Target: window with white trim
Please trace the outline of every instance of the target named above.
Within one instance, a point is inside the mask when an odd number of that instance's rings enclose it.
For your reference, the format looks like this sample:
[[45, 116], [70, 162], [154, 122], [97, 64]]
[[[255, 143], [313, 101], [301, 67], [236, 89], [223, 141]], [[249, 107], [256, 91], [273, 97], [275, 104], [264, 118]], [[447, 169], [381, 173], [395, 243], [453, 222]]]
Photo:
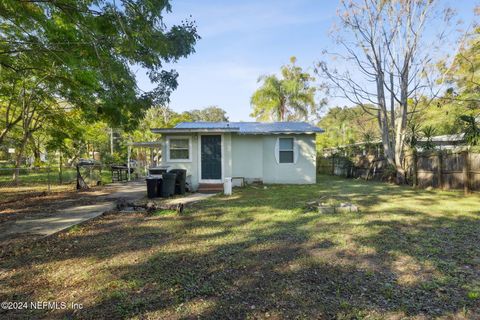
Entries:
[[279, 153], [278, 160], [279, 158], [279, 163], [294, 163], [294, 138], [279, 138]]
[[169, 138], [168, 142], [169, 151], [168, 149], [169, 153], [168, 161], [178, 161], [182, 160], [189, 161], [190, 159], [190, 139], [188, 138]]

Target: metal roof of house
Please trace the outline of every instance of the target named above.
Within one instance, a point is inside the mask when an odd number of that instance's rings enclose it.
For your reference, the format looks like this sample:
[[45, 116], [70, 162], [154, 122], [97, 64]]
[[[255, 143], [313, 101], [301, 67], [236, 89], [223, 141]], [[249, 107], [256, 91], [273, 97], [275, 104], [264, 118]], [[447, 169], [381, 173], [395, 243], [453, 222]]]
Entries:
[[305, 122], [274, 122], [270, 123], [262, 122], [182, 122], [173, 128], [163, 129], [165, 128], [157, 129], [150, 129], [155, 133], [170, 133], [193, 132], [236, 132], [240, 134], [261, 134], [304, 133], [320, 133], [325, 131], [322, 129]]

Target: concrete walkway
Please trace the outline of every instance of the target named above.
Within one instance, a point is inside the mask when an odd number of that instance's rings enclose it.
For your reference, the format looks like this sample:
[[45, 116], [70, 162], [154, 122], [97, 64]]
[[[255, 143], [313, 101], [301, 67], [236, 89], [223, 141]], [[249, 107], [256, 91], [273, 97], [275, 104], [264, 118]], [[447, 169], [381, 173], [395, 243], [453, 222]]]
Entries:
[[46, 217], [40, 211], [37, 218], [34, 214], [22, 219], [11, 221], [7, 221], [0, 225], [0, 242], [7, 239], [11, 239], [12, 237], [29, 235], [36, 236], [47, 236], [101, 215], [105, 212], [115, 209], [117, 200], [123, 199], [126, 201], [136, 201], [146, 196], [146, 187], [144, 182], [129, 182], [131, 183], [109, 185], [105, 189], [107, 195], [98, 196], [98, 203], [87, 205], [78, 205], [59, 210]]
[[194, 203], [208, 198], [217, 195], [214, 193], [207, 194], [203, 193], [194, 193], [184, 197], [176, 198], [172, 199], [164, 200], [164, 203], [168, 205], [174, 205], [182, 203], [183, 205]]

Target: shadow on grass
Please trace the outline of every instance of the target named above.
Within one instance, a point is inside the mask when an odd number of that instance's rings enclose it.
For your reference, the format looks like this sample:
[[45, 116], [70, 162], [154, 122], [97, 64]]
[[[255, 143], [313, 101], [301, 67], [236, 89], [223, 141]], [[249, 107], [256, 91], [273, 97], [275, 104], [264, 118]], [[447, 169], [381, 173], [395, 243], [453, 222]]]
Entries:
[[[36, 301], [45, 296], [41, 288], [31, 288], [42, 279], [52, 297], [76, 297], [70, 291], [77, 290], [77, 299], [89, 300], [84, 309], [74, 313], [70, 310], [51, 313], [37, 312], [29, 315], [84, 318], [126, 318], [145, 315], [155, 318], [238, 318], [258, 317], [351, 318], [369, 315], [460, 316], [466, 310], [469, 318], [479, 314], [478, 300], [469, 298], [468, 293], [479, 286], [480, 224], [478, 217], [463, 215], [451, 217], [426, 215], [426, 209], [415, 211], [396, 206], [383, 210], [383, 219], [373, 215], [368, 210], [376, 211], [375, 205], [392, 197], [413, 201], [428, 194], [394, 186], [335, 180], [315, 186], [269, 186], [265, 189], [249, 188], [237, 191], [235, 198], [216, 197], [190, 208], [186, 216], [166, 215], [159, 217], [147, 217], [138, 214], [108, 216], [77, 231], [56, 237], [2, 261], [1, 267], [15, 270], [2, 278], [2, 300]], [[365, 212], [345, 216], [309, 214], [300, 213], [299, 204], [323, 195], [334, 195], [339, 193], [360, 204]], [[44, 266], [60, 266], [73, 269], [79, 261], [89, 268], [90, 283], [78, 283], [69, 287], [68, 282], [53, 283], [45, 280], [53, 271]], [[2, 311], [9, 318], [22, 318], [26, 313]], [[441, 193], [442, 200], [432, 199], [437, 204], [456, 196]], [[390, 220], [389, 215], [401, 216], [406, 220]], [[370, 232], [360, 233], [354, 228], [359, 226]], [[105, 279], [98, 275], [107, 272]]]

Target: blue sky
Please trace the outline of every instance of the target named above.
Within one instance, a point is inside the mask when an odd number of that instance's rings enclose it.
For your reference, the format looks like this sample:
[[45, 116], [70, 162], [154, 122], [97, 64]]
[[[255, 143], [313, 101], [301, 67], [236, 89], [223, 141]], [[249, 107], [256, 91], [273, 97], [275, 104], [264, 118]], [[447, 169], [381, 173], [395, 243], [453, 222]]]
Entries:
[[[196, 21], [199, 34], [202, 38], [195, 47], [196, 53], [171, 65], [165, 67], [178, 70], [179, 76], [179, 86], [171, 97], [170, 107], [177, 112], [216, 105], [226, 110], [231, 121], [245, 121], [252, 120], [249, 116], [251, 111], [250, 97], [258, 86], [257, 79], [264, 74], [277, 73], [281, 65], [287, 64], [291, 56], [297, 56], [297, 64], [312, 71], [315, 62], [320, 60], [322, 50], [336, 48], [328, 34], [336, 19], [337, 1], [331, 0], [256, 0], [232, 1], [222, 0], [180, 0], [172, 2], [172, 13], [165, 16], [167, 25], [178, 22], [190, 17]], [[442, 1], [457, 10], [458, 16], [467, 22], [473, 20], [473, 8], [480, 1], [468, 0], [458, 0], [453, 2]], [[137, 75], [140, 87], [145, 90], [151, 88], [148, 78], [138, 71]]]

